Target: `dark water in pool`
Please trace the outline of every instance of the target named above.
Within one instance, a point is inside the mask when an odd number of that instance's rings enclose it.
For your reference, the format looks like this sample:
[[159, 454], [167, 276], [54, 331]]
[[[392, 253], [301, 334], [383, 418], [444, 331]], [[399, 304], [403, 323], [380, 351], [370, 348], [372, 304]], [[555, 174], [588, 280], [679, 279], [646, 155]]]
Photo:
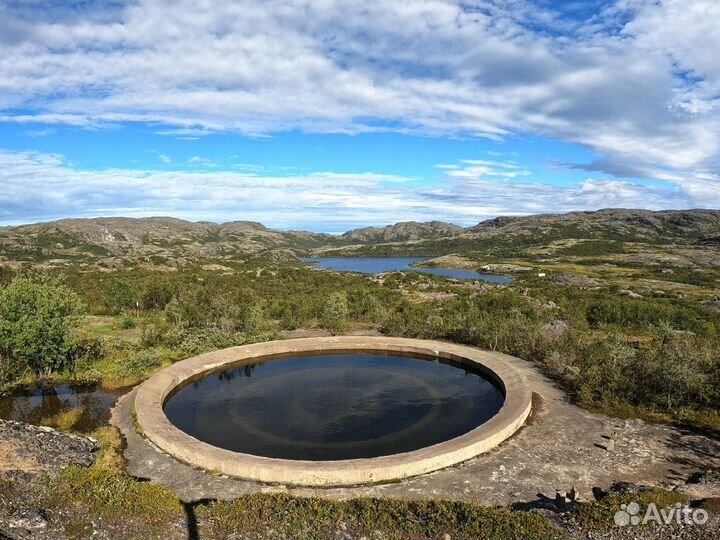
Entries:
[[110, 410], [119, 396], [128, 389], [119, 389], [115, 391], [108, 391], [100, 389], [93, 385], [60, 385], [45, 389], [35, 389], [6, 396], [0, 396], [0, 419], [12, 420], [35, 424], [42, 424], [44, 420], [63, 412], [82, 407], [83, 411], [73, 429], [74, 431], [90, 432], [104, 424], [109, 420]]
[[450, 364], [407, 357], [363, 354], [334, 354], [272, 360], [252, 367], [240, 367], [211, 374], [180, 389], [166, 402], [165, 411], [171, 422], [188, 434], [215, 446], [239, 452], [284, 459], [334, 460], [374, 457], [414, 450], [462, 435], [488, 420], [498, 412], [503, 402], [502, 392], [480, 375]]
[[334, 258], [304, 258], [303, 261], [313, 263], [321, 268], [339, 271], [349, 271], [374, 274], [392, 271], [415, 271], [458, 279], [476, 279], [494, 283], [507, 284], [512, 280], [504, 275], [481, 273], [474, 270], [441, 267], [435, 268], [427, 268], [411, 267], [410, 265], [428, 259], [421, 257], [381, 257], [377, 258], [365, 257], [336, 257]]

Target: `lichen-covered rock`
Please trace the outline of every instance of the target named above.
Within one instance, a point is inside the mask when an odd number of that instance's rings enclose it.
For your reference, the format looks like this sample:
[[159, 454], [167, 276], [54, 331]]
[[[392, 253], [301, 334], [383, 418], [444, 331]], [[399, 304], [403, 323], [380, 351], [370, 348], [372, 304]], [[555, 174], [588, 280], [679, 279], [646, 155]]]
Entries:
[[0, 421], [0, 474], [16, 471], [35, 473], [55, 471], [73, 465], [88, 467], [94, 463], [96, 451], [100, 448], [98, 442], [93, 439], [61, 432], [48, 427], [38, 426], [12, 421]]
[[549, 337], [558, 338], [563, 336], [569, 330], [569, 326], [565, 321], [561, 320], [553, 320], [543, 326], [543, 332]]

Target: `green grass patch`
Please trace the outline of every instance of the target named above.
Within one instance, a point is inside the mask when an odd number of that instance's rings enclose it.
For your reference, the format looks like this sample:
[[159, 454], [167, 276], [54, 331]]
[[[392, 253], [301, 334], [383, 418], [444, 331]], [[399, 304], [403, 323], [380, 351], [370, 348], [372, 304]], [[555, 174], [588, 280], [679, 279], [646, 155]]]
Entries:
[[162, 532], [172, 520], [183, 517], [182, 504], [168, 488], [147, 482], [140, 482], [125, 474], [95, 466], [88, 469], [80, 467], [71, 467], [61, 472], [54, 478], [49, 481], [46, 504], [48, 508], [63, 512], [67, 520], [65, 524], [66, 532], [75, 537], [82, 537], [92, 530], [91, 520], [101, 518], [108, 525], [121, 527], [125, 530], [140, 528], [148, 533], [146, 537], [162, 537]]
[[557, 250], [557, 253], [570, 256], [593, 256], [625, 253], [623, 241], [603, 240], [583, 240]]
[[61, 471], [54, 477], [48, 479], [43, 503], [49, 509], [62, 514], [66, 533], [72, 538], [84, 538], [92, 534], [92, 522], [101, 519], [105, 526], [125, 531], [142, 531], [142, 538], [167, 538], [166, 532], [171, 522], [184, 517], [182, 505], [172, 491], [163, 486], [137, 480], [125, 473], [125, 461], [122, 455], [123, 440], [116, 428], [104, 427], [91, 434], [102, 444], [95, 463], [91, 468], [73, 466]]
[[40, 422], [41, 424], [55, 428], [62, 431], [73, 431], [80, 420], [86, 408], [81, 406], [60, 412], [52, 416], [43, 418]]
[[253, 494], [228, 502], [215, 502], [196, 510], [201, 522], [207, 523], [209, 537], [223, 538], [240, 533], [254, 537], [321, 538], [334, 538], [341, 529], [357, 537], [381, 537], [389, 540], [434, 538], [447, 533], [454, 539], [492, 538], [496, 540], [532, 538], [538, 540], [560, 538], [559, 531], [540, 515], [487, 507], [474, 503], [442, 500], [420, 501], [363, 498], [344, 501], [334, 501], [317, 498], [300, 498], [282, 494]]

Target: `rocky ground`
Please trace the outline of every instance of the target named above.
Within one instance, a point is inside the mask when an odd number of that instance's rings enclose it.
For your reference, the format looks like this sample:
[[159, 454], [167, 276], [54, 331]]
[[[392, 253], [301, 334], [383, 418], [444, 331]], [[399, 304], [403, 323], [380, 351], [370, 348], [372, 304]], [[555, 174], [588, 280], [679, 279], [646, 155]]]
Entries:
[[94, 462], [94, 454], [98, 448], [98, 442], [92, 439], [59, 432], [49, 427], [31, 425], [18, 422], [0, 420], [0, 475], [18, 470], [27, 473], [51, 472], [70, 465], [89, 466]]
[[[64, 527], [64, 511], [49, 511], [39, 504], [44, 477], [70, 465], [89, 466], [94, 462], [98, 446], [95, 440], [63, 433], [47, 428], [0, 420], [0, 540], [62, 540], [70, 537]], [[716, 540], [720, 534], [720, 516], [717, 512], [720, 492], [720, 472], [697, 472], [685, 483], [679, 483], [675, 490], [691, 496], [692, 505], [715, 509], [709, 513], [709, 521], [703, 525], [689, 525], [676, 523], [660, 526], [606, 526], [602, 520], [599, 527], [589, 527], [580, 517], [585, 502], [577, 503], [572, 500], [573, 494], [557, 495], [553, 498], [539, 495], [536, 500], [512, 504], [514, 510], [540, 513], [557, 526], [560, 537], [575, 540], [626, 540], [643, 539], [666, 540], [682, 539], [695, 540]], [[184, 507], [189, 510], [188, 519], [175, 519], [167, 523], [166, 539], [202, 538], [208, 524], [190, 518], [197, 503], [185, 501]], [[79, 537], [100, 539], [121, 538], [144, 538], [135, 531], [125, 534], [116, 525], [109, 526], [100, 518], [92, 521], [91, 533]], [[633, 484], [614, 484], [609, 490], [593, 489], [588, 500], [620, 496], [641, 498], [646, 489]], [[360, 540], [339, 522], [337, 532], [327, 538], [347, 540]], [[232, 538], [257, 538], [240, 534]], [[452, 540], [447, 535], [442, 540]]]
[[18, 422], [0, 420], [0, 540], [11, 539], [52, 539], [61, 538], [65, 535], [60, 529], [59, 516], [53, 516], [34, 502], [38, 489], [42, 489], [41, 479], [71, 465], [89, 467], [94, 463], [99, 444], [93, 439], [60, 432], [48, 427], [31, 425]]

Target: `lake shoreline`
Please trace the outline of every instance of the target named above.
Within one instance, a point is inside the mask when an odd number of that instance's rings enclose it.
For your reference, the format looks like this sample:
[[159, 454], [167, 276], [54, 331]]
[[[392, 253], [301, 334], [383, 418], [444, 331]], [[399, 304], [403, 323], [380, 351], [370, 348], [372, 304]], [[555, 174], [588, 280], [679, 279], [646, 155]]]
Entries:
[[375, 275], [395, 271], [416, 272], [435, 275], [451, 279], [464, 280], [479, 280], [495, 284], [506, 285], [512, 283], [512, 279], [506, 275], [480, 272], [474, 268], [449, 266], [423, 265], [437, 259], [422, 257], [308, 257], [300, 259], [305, 263], [311, 264], [316, 268], [344, 272], [355, 272]]

